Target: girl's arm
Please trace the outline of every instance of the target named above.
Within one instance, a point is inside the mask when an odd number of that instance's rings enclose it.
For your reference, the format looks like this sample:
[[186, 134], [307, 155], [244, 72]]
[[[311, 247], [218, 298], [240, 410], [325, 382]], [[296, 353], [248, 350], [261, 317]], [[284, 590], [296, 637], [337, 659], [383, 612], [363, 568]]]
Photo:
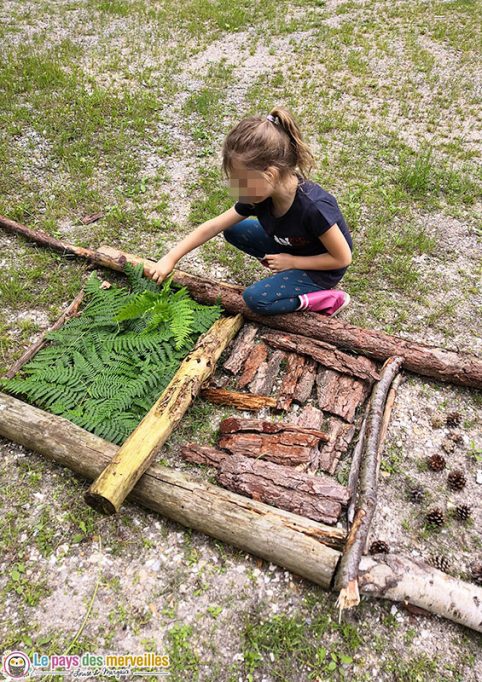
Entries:
[[288, 268], [301, 269], [326, 270], [338, 269], [346, 267], [352, 263], [352, 256], [350, 248], [344, 236], [336, 222], [328, 230], [319, 237], [320, 240], [328, 251], [328, 253], [310, 256], [302, 256], [290, 255], [291, 264]]
[[183, 256], [204, 243], [232, 225], [237, 223], [246, 218], [236, 212], [233, 206], [230, 209], [212, 219], [207, 220], [192, 231], [177, 244], [150, 269], [151, 278], [159, 284], [172, 272], [177, 263]]

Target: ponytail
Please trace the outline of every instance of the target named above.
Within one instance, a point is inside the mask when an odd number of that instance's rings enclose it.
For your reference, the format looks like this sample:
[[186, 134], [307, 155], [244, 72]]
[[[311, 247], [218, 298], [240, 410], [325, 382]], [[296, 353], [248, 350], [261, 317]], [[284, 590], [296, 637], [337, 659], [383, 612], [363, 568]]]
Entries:
[[278, 124], [286, 133], [290, 139], [290, 141], [294, 148], [296, 156], [296, 164], [305, 179], [309, 174], [314, 164], [314, 157], [308, 145], [304, 141], [299, 126], [291, 113], [286, 109], [282, 107], [275, 107], [270, 112], [270, 116], [278, 119]]

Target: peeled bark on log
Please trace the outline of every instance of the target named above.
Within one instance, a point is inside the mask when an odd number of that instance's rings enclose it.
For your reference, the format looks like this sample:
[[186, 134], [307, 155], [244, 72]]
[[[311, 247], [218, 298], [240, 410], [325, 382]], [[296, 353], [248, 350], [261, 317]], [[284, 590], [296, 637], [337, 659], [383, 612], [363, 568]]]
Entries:
[[[173, 270], [173, 282], [179, 286], [186, 286], [194, 298], [202, 303], [213, 304], [220, 298], [222, 307], [229, 313], [242, 313], [245, 318], [285, 331], [298, 333], [304, 336], [314, 338], [381, 360], [396, 355], [404, 357], [404, 369], [443, 381], [482, 389], [482, 359], [475, 355], [415, 342], [378, 331], [360, 328], [337, 319], [324, 316], [320, 319], [319, 313], [300, 312], [289, 314], [269, 316], [268, 324], [265, 316], [256, 314], [247, 307], [242, 297], [243, 287], [195, 276], [179, 270]], [[96, 250], [80, 247], [58, 240], [43, 232], [36, 231], [0, 215], [0, 226], [24, 236], [32, 241], [60, 252], [85, 258], [99, 265], [122, 272], [127, 261], [134, 265], [143, 262], [145, 276], [150, 276], [155, 260], [141, 257], [104, 244]]]
[[193, 399], [198, 393], [202, 384], [215, 370], [217, 360], [243, 323], [242, 315], [218, 319], [207, 332], [199, 338], [194, 348], [181, 363], [174, 376], [155, 404], [123, 444], [112, 461], [97, 480], [93, 483], [85, 495], [86, 502], [94, 508], [108, 514], [117, 512], [128, 493], [153, 461], [159, 449], [163, 445], [190, 405]]
[[249, 458], [239, 454], [229, 455], [209, 446], [199, 446], [195, 444], [187, 444], [181, 448], [180, 454], [186, 461], [213, 466], [218, 469], [217, 480], [228, 489], [248, 496], [252, 498], [324, 523], [333, 524], [338, 520], [342, 507], [348, 499], [347, 489], [328, 477], [312, 476], [286, 466]]
[[372, 382], [379, 379], [376, 363], [365, 357], [348, 355], [333, 345], [314, 339], [310, 339], [298, 334], [275, 334], [271, 332], [262, 335], [263, 339], [273, 347], [305, 355], [315, 360], [325, 367]]
[[335, 417], [330, 417], [328, 424], [328, 432], [330, 435], [330, 441], [320, 447], [319, 466], [320, 469], [332, 475], [335, 473], [337, 466], [342, 455], [348, 449], [355, 432], [355, 425], [347, 423]]
[[305, 427], [297, 423], [279, 422], [273, 422], [260, 419], [244, 419], [236, 417], [229, 417], [222, 420], [219, 425], [219, 433], [226, 434], [236, 433], [240, 431], [252, 431], [262, 433], [277, 433], [289, 431], [314, 436], [318, 439], [327, 442], [331, 439], [328, 433], [314, 428]]
[[382, 369], [380, 381], [374, 386], [368, 407], [366, 431], [364, 442], [364, 455], [361, 467], [359, 496], [352, 526], [349, 532], [343, 555], [338, 568], [335, 585], [340, 592], [338, 600], [340, 610], [357, 605], [360, 600], [358, 586], [358, 572], [361, 558], [376, 505], [377, 491], [377, 478], [380, 436], [381, 426], [386, 398], [391, 384], [402, 364], [404, 358], [394, 357], [387, 360]]
[[260, 459], [287, 466], [307, 465], [318, 459], [318, 447], [319, 440], [316, 436], [288, 431], [272, 434], [245, 432], [224, 435], [219, 438], [218, 446], [236, 455], [240, 455], [256, 459]]
[[242, 375], [240, 377], [237, 382], [237, 387], [241, 389], [248, 385], [253, 379], [260, 364], [266, 360], [268, 352], [268, 347], [262, 342], [258, 342], [252, 349], [245, 363]]
[[302, 374], [305, 363], [305, 357], [293, 353], [288, 355], [286, 370], [279, 390], [279, 394], [277, 402], [278, 409], [288, 410], [293, 400], [293, 397], [298, 381]]
[[48, 343], [46, 336], [48, 333], [58, 329], [70, 318], [76, 316], [83, 299], [84, 293], [82, 289], [53, 325], [43, 332], [39, 339], [30, 346], [25, 352], [11, 367], [6, 374], [6, 378], [13, 378], [21, 368], [25, 364], [42, 348]]
[[271, 394], [274, 384], [280, 368], [281, 362], [286, 358], [286, 354], [283, 351], [275, 350], [269, 359], [261, 364], [256, 375], [249, 386], [250, 393], [261, 394], [267, 395]]
[[238, 374], [247, 358], [251, 352], [254, 345], [256, 335], [258, 330], [257, 326], [248, 323], [243, 325], [243, 327], [234, 341], [233, 348], [228, 358], [224, 363], [222, 367], [233, 374]]
[[340, 417], [348, 422], [353, 422], [357, 408], [364, 401], [368, 394], [370, 385], [366, 382], [353, 377], [320, 367], [317, 374], [316, 383], [318, 402], [319, 408], [325, 411]]
[[302, 374], [296, 386], [293, 396], [293, 400], [301, 404], [303, 404], [310, 398], [317, 373], [317, 365], [316, 361], [310, 358], [306, 358]]
[[358, 577], [360, 592], [367, 595], [404, 603], [408, 603], [482, 633], [482, 588], [452, 577], [423, 563], [401, 556], [392, 554], [380, 555], [373, 557], [361, 557]]
[[[143, 475], [129, 495], [128, 500], [136, 502], [170, 519], [274, 563], [328, 589], [341, 553], [325, 544], [340, 546], [345, 534], [342, 529], [334, 528], [259, 502], [155, 463]], [[66, 467], [87, 480], [95, 480], [118, 452], [119, 447], [90, 433], [61, 417], [53, 415], [0, 392], [0, 435], [27, 448], [43, 455], [49, 460]]]
[[[234, 493], [154, 463], [143, 475], [129, 495], [128, 499], [179, 523], [280, 566], [329, 590], [341, 553], [332, 547], [339, 547], [346, 535], [342, 529], [328, 526]], [[413, 604], [465, 626], [481, 632], [480, 606], [482, 602], [482, 588], [453, 578], [427, 566], [423, 566], [423, 576], [419, 580], [413, 573], [415, 561], [390, 554], [362, 558], [360, 566], [360, 590], [365, 595]], [[60, 417], [46, 412], [8, 395], [0, 393], [0, 435], [42, 455], [51, 462], [67, 468], [84, 479], [94, 480], [114, 457], [119, 448]], [[455, 607], [442, 603], [449, 594]], [[399, 570], [391, 564], [395, 561], [403, 562]]]
[[218, 404], [229, 405], [242, 410], [249, 410], [256, 411], [264, 407], [276, 408], [277, 400], [273, 397], [249, 394], [232, 391], [207, 385], [201, 389], [200, 396], [206, 400]]

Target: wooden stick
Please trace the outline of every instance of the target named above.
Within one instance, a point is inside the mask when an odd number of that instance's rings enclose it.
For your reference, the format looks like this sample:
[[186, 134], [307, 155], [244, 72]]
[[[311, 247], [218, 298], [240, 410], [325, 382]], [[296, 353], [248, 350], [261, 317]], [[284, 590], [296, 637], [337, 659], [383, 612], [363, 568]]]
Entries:
[[276, 397], [257, 395], [233, 391], [208, 385], [202, 388], [200, 395], [204, 399], [217, 404], [229, 405], [242, 410], [248, 410], [257, 411], [263, 407], [267, 407], [276, 408], [277, 401]]
[[158, 452], [182, 417], [199, 391], [202, 384], [212, 373], [221, 354], [240, 328], [243, 322], [242, 315], [218, 319], [206, 333], [199, 338], [194, 348], [181, 363], [179, 368], [159, 399], [123, 444], [111, 462], [85, 494], [85, 500], [92, 507], [107, 514], [111, 514], [117, 512], [131, 489], [150, 465]]
[[359, 433], [358, 440], [353, 451], [348, 483], [347, 487], [350, 493], [351, 497], [347, 510], [347, 518], [349, 526], [352, 524], [354, 517], [356, 502], [356, 491], [360, 468], [362, 452], [363, 452], [364, 443], [366, 428], [366, 423], [367, 419], [365, 414]]
[[364, 455], [361, 467], [359, 501], [356, 508], [353, 523], [349, 532], [344, 552], [338, 568], [335, 584], [336, 589], [340, 591], [338, 602], [341, 611], [345, 608], [350, 608], [357, 605], [360, 600], [358, 586], [358, 569], [376, 504], [377, 488], [377, 467], [379, 452], [380, 434], [385, 402], [391, 383], [401, 367], [403, 359], [398, 356], [387, 360], [382, 369], [380, 381], [374, 386], [367, 412], [367, 422], [364, 443]]
[[[482, 359], [475, 355], [437, 347], [397, 337], [379, 331], [360, 328], [335, 318], [321, 316], [317, 313], [299, 312], [292, 314], [265, 316], [253, 313], [246, 305], [242, 297], [242, 287], [195, 276], [179, 270], [173, 270], [173, 282], [180, 286], [186, 286], [194, 298], [202, 303], [213, 304], [220, 298], [221, 304], [228, 313], [241, 313], [246, 318], [273, 328], [321, 340], [375, 359], [385, 360], [389, 357], [398, 355], [404, 357], [404, 369], [443, 381], [482, 389]], [[123, 270], [126, 262], [133, 264], [143, 263], [145, 275], [150, 276], [155, 261], [124, 252], [109, 246], [103, 246], [96, 250], [79, 247], [57, 240], [43, 232], [38, 232], [0, 215], [0, 226], [10, 231], [18, 233], [35, 242], [66, 254], [71, 254], [88, 259], [97, 264], [119, 271]]]
[[12, 366], [6, 374], [6, 378], [13, 378], [21, 368], [25, 364], [42, 348], [49, 342], [45, 337], [48, 333], [58, 329], [64, 324], [66, 320], [77, 315], [80, 306], [83, 299], [84, 294], [83, 290], [81, 290], [55, 323], [41, 334], [38, 340], [34, 342]]
[[[339, 547], [345, 536], [344, 530], [328, 526], [234, 493], [154, 463], [142, 476], [129, 495], [128, 499], [179, 523], [274, 563], [329, 590], [341, 553], [332, 547]], [[482, 587], [454, 579], [428, 566], [422, 566], [422, 575], [418, 578], [414, 573], [419, 567], [414, 561], [391, 555], [362, 558], [359, 571], [360, 592], [367, 595], [413, 604], [477, 631], [482, 632]], [[44, 455], [51, 462], [66, 467], [84, 479], [94, 480], [114, 457], [119, 448], [73, 424], [64, 418], [48, 413], [8, 395], [0, 393], [0, 436]]]
[[222, 420], [219, 425], [219, 432], [222, 434], [235, 433], [241, 431], [252, 431], [264, 433], [294, 432], [314, 436], [323, 441], [328, 442], [330, 439], [330, 434], [322, 430], [302, 426], [296, 423], [282, 422], [274, 422], [257, 419], [246, 419], [235, 417], [229, 417]]

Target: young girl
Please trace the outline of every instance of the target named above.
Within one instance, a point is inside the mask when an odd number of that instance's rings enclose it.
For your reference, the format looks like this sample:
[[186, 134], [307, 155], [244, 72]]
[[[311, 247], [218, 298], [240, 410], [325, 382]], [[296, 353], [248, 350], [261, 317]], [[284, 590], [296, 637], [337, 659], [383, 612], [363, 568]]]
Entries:
[[237, 200], [234, 207], [200, 225], [157, 262], [152, 271], [152, 278], [159, 283], [173, 270], [181, 257], [221, 232], [230, 244], [255, 257], [274, 273], [246, 288], [243, 293], [244, 302], [253, 311], [267, 315], [292, 312], [298, 310], [314, 310], [330, 316], [337, 314], [350, 302], [349, 294], [333, 288], [342, 278], [351, 261], [352, 241], [350, 233], [335, 198], [318, 184], [306, 178], [314, 162], [312, 153], [303, 140], [298, 126], [290, 112], [278, 106], [267, 117], [251, 116], [243, 119], [227, 134], [222, 151], [222, 169]]

